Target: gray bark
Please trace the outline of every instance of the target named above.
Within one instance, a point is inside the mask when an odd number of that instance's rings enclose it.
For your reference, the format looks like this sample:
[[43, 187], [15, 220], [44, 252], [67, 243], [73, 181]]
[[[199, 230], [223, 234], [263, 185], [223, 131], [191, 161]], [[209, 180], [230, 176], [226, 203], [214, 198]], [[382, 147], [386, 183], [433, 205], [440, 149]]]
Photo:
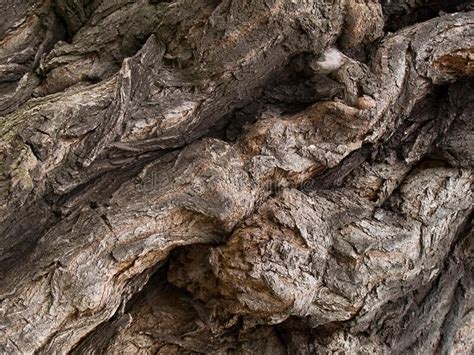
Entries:
[[382, 353], [469, 353], [473, 352], [472, 233], [474, 22], [474, 10], [469, 2], [324, 0], [192, 1], [63, 0], [49, 1], [1, 1], [0, 46], [0, 354], [179, 353]]

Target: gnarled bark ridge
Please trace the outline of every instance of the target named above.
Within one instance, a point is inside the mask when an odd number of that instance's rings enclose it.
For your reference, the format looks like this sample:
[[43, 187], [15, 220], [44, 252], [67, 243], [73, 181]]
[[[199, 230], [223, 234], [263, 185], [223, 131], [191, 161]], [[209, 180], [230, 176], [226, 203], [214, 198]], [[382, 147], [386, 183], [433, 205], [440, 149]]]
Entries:
[[473, 353], [473, 286], [472, 197], [474, 134], [474, 7], [467, 1], [258, 0], [136, 1], [67, 0], [0, 1], [0, 264], [0, 354], [228, 353], [289, 354], [337, 353]]

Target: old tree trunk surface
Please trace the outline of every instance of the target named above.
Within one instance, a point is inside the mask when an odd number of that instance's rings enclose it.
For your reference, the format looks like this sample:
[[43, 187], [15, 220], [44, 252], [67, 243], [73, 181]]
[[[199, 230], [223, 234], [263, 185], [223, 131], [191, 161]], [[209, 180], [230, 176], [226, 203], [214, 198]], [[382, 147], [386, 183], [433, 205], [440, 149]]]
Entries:
[[333, 352], [391, 354], [471, 354], [474, 349], [472, 193], [474, 154], [474, 6], [469, 1], [401, 0], [0, 0], [0, 354], [173, 354], [177, 353], [324, 354]]

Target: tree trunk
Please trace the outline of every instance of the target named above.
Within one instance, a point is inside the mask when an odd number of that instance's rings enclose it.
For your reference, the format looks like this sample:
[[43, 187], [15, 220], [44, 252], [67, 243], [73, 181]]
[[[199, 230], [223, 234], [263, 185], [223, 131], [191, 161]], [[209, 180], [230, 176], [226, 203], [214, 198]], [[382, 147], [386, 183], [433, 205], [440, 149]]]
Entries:
[[338, 352], [396, 354], [452, 353], [471, 354], [474, 348], [472, 206], [474, 130], [474, 8], [469, 1], [361, 0], [186, 0], [174, 1], [128, 0], [0, 0], [0, 339], [0, 354], [76, 354], [197, 353], [313, 354]]

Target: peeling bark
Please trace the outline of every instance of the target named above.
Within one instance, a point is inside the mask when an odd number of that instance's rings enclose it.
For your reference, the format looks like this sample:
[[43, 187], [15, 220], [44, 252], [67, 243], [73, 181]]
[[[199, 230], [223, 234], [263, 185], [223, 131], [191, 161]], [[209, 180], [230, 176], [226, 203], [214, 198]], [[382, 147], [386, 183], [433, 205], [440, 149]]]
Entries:
[[433, 1], [226, 1], [102, 1], [96, 0], [5, 1], [0, 30], [0, 353], [8, 353], [278, 353], [472, 353], [472, 198], [474, 13], [467, 2], [444, 3]]

